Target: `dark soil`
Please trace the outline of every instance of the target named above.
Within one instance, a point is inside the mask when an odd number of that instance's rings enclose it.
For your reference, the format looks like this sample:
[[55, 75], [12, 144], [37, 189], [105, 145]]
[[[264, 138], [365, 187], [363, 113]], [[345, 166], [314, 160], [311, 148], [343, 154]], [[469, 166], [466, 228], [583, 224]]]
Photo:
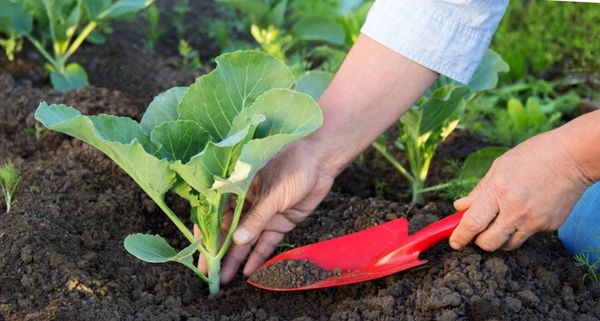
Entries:
[[307, 260], [283, 260], [256, 271], [249, 279], [255, 283], [272, 288], [285, 289], [298, 288], [310, 285], [318, 281], [334, 276], [339, 276], [342, 271], [338, 270], [328, 271], [319, 267], [312, 262]]
[[[35, 78], [36, 70], [0, 68], [0, 163], [12, 160], [23, 174], [23, 181], [15, 194], [16, 202], [10, 214], [0, 214], [0, 320], [18, 321], [123, 320], [172, 320], [176, 321], [227, 320], [541, 320], [600, 320], [600, 283], [581, 283], [584, 271], [576, 266], [553, 234], [540, 234], [530, 239], [521, 249], [511, 252], [486, 253], [471, 246], [457, 253], [442, 243], [424, 254], [429, 263], [423, 267], [366, 283], [307, 292], [275, 293], [251, 288], [240, 275], [216, 297], [209, 297], [207, 287], [193, 273], [175, 264], [146, 264], [126, 253], [122, 243], [126, 235], [137, 232], [161, 234], [177, 249], [187, 244], [168, 220], [136, 184], [113, 163], [93, 148], [55, 132], [43, 132], [38, 140], [35, 135], [33, 113], [40, 100], [68, 103], [89, 114], [103, 113], [125, 115], [139, 119], [148, 102], [156, 93], [175, 84], [188, 84], [196, 74], [172, 66], [161, 50], [147, 53], [136, 43], [119, 42], [119, 37], [130, 37], [116, 31], [106, 47], [90, 47], [77, 54], [90, 73], [91, 86], [77, 93], [60, 94], [51, 90], [45, 80]], [[386, 197], [399, 194], [403, 187], [390, 179], [392, 173], [387, 164], [367, 165], [378, 158], [367, 155], [368, 161], [359, 167], [365, 171], [339, 180], [336, 188], [347, 194], [332, 193], [308, 219], [286, 237], [285, 243], [299, 246], [346, 234], [403, 216], [409, 217], [412, 232], [452, 212], [447, 202], [440, 202], [417, 206], [366, 197], [373, 195], [372, 180], [386, 181]], [[438, 179], [447, 157], [464, 157], [483, 143], [464, 136], [453, 143], [450, 139], [432, 166], [432, 179]], [[187, 221], [185, 203], [170, 195], [166, 200]], [[42, 65], [35, 53], [26, 53], [23, 59]], [[366, 181], [366, 193], [352, 189]], [[137, 50], [136, 55], [120, 51]]]

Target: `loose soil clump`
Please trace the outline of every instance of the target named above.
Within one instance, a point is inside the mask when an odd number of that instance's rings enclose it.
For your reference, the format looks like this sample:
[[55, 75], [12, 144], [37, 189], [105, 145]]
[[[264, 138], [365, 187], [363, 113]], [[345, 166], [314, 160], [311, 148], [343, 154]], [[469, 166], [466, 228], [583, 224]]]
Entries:
[[318, 281], [334, 276], [339, 276], [342, 272], [339, 270], [328, 271], [316, 265], [312, 262], [308, 260], [284, 260], [275, 263], [264, 268], [260, 269], [251, 276], [250, 280], [255, 283], [271, 288], [287, 289], [304, 287], [313, 284]]

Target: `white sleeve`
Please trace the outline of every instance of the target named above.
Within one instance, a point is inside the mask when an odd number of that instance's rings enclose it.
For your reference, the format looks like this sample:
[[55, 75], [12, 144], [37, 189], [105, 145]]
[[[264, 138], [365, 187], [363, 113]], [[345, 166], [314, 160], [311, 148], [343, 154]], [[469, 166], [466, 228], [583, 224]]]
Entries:
[[509, 0], [376, 0], [361, 31], [364, 34], [401, 55], [441, 74], [463, 83], [468, 83], [490, 43], [492, 37], [508, 5]]

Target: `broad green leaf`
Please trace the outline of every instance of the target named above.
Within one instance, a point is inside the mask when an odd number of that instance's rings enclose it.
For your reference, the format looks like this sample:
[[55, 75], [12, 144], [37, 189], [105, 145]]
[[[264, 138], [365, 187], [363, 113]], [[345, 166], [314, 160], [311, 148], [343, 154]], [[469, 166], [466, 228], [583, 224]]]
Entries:
[[345, 31], [343, 27], [335, 18], [326, 16], [309, 16], [301, 19], [294, 24], [292, 31], [295, 36], [300, 40], [307, 41], [321, 41], [336, 45], [343, 45], [345, 42]]
[[316, 102], [329, 85], [333, 79], [334, 74], [323, 71], [315, 70], [306, 72], [298, 81], [296, 85], [296, 90], [300, 92], [310, 95]]
[[486, 147], [473, 153], [468, 156], [462, 166], [458, 177], [460, 181], [473, 181], [472, 186], [474, 187], [478, 181], [482, 179], [488, 171], [494, 161], [508, 150], [508, 148], [502, 147]]
[[238, 10], [251, 18], [252, 23], [259, 23], [268, 13], [271, 9], [264, 1], [256, 0], [215, 0], [217, 2], [230, 7]]
[[6, 0], [0, 0], [0, 32], [8, 34], [15, 32], [22, 35], [30, 33], [32, 29], [33, 19], [32, 15], [28, 12], [25, 4], [23, 3]]
[[124, 241], [124, 247], [129, 253], [141, 260], [150, 263], [154, 263], [177, 262], [189, 266], [193, 264], [193, 255], [198, 248], [200, 241], [197, 241], [191, 244], [179, 252], [178, 252], [162, 237], [158, 235], [138, 234], [133, 234], [126, 237]]
[[87, 117], [83, 115], [78, 111], [65, 105], [49, 105], [42, 101], [35, 114], [35, 119], [50, 129], [64, 133], [77, 138], [97, 148], [118, 164], [125, 172], [129, 174], [144, 191], [156, 202], [162, 202], [164, 195], [171, 187], [175, 181], [175, 173], [170, 170], [167, 161], [158, 159], [150, 154], [155, 151], [156, 147], [150, 143], [149, 139], [143, 130], [132, 120], [126, 118], [104, 115]]
[[171, 168], [178, 173], [184, 181], [195, 189], [202, 192], [207, 192], [212, 186], [216, 177], [226, 177], [231, 170], [238, 158], [244, 145], [253, 138], [256, 128], [260, 122], [264, 121], [265, 117], [261, 115], [254, 115], [249, 123], [238, 131], [219, 143], [209, 142], [204, 150], [200, 153], [191, 158], [189, 162], [185, 164], [179, 161], [171, 164]]
[[187, 90], [187, 87], [174, 87], [162, 93], [155, 97], [146, 110], [140, 123], [141, 126], [148, 134], [157, 126], [166, 121], [176, 120], [178, 117], [177, 108]]
[[250, 141], [244, 146], [233, 171], [227, 179], [216, 179], [213, 188], [224, 192], [234, 193], [239, 195], [248, 189], [252, 180], [258, 171], [286, 145], [302, 137], [306, 136], [322, 125], [322, 114], [320, 108], [310, 96], [286, 89], [273, 89], [256, 99], [254, 105], [240, 113], [234, 122], [234, 128], [239, 127], [249, 116], [259, 114], [264, 115], [267, 119], [260, 123], [255, 134], [255, 139]]
[[272, 88], [288, 88], [294, 83], [294, 78], [291, 72], [282, 61], [266, 54], [252, 51], [240, 51], [219, 56], [216, 60], [218, 65], [210, 74], [198, 78], [185, 94], [178, 108], [180, 118], [194, 120], [209, 132], [214, 141], [219, 141], [225, 138], [229, 132], [234, 118], [243, 110], [252, 104], [256, 98], [266, 91]]
[[94, 20], [97, 19], [100, 14], [109, 8], [111, 4], [111, 0], [82, 0], [82, 4], [89, 17]]
[[155, 0], [118, 0], [110, 6], [97, 16], [101, 19], [111, 19], [120, 17], [129, 14], [134, 13], [143, 9], [152, 4]]
[[180, 160], [184, 163], [188, 162], [191, 157], [197, 154], [204, 149], [209, 140], [209, 134], [201, 127], [196, 122], [188, 120], [176, 120], [164, 122], [153, 129], [151, 133], [151, 140], [159, 147], [158, 154], [161, 158], [165, 158], [170, 161]]
[[[469, 88], [465, 86], [461, 86], [457, 87], [453, 87], [445, 98], [437, 98], [435, 92], [432, 97], [427, 100], [420, 109], [422, 109], [422, 117], [419, 128], [420, 133], [423, 134], [439, 128], [444, 125], [444, 123], [464, 105], [465, 97], [469, 92]], [[445, 88], [441, 88], [438, 90], [442, 90]]]
[[510, 98], [507, 104], [507, 110], [510, 117], [514, 125], [515, 132], [522, 132], [526, 129], [527, 125], [527, 117], [524, 106], [519, 99], [515, 98]]
[[364, 0], [337, 0], [338, 4], [338, 8], [337, 13], [339, 15], [351, 14], [352, 12], [353, 11], [363, 4]]
[[79, 64], [75, 63], [70, 63], [66, 68], [64, 72], [59, 72], [61, 71], [55, 69], [51, 71], [50, 76], [51, 82], [54, 88], [55, 89], [61, 92], [65, 92], [73, 90], [78, 90], [88, 85], [88, 80], [87, 75], [84, 69]]
[[526, 102], [525, 108], [528, 121], [528, 125], [532, 127], [538, 127], [543, 125], [546, 120], [546, 118], [541, 108], [539, 100], [535, 97], [529, 97]]
[[498, 73], [507, 72], [510, 70], [509, 66], [502, 58], [499, 54], [492, 50], [488, 49], [481, 61], [472, 78], [468, 85], [473, 91], [481, 91], [491, 89], [496, 87], [498, 82]]

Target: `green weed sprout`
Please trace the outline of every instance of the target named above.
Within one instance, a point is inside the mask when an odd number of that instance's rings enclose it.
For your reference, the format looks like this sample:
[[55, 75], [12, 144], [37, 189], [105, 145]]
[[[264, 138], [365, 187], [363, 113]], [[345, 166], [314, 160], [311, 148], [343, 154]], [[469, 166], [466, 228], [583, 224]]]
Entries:
[[14, 166], [11, 162], [7, 163], [7, 164], [0, 166], [0, 187], [2, 191], [6, 205], [6, 213], [9, 213], [13, 202], [13, 195], [21, 181], [21, 176], [18, 170]]
[[584, 268], [588, 271], [584, 275], [581, 280], [582, 284], [588, 279], [594, 282], [600, 282], [600, 259], [594, 262], [590, 262], [589, 256], [584, 253], [580, 253], [575, 256], [576, 265]]

